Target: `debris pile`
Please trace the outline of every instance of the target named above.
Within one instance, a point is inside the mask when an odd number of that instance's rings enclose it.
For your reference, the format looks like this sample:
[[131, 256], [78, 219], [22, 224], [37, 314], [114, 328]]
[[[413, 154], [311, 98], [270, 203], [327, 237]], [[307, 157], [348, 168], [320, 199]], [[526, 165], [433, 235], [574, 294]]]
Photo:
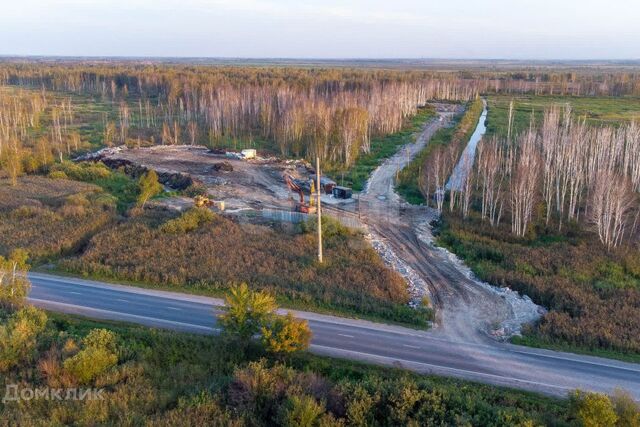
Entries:
[[419, 239], [433, 248], [437, 251], [452, 264], [471, 281], [477, 285], [497, 295], [506, 301], [512, 311], [512, 316], [504, 320], [489, 333], [497, 339], [507, 339], [515, 335], [520, 335], [524, 324], [533, 323], [546, 313], [546, 309], [536, 304], [526, 295], [521, 295], [517, 292], [507, 287], [496, 287], [478, 279], [468, 266], [454, 254], [444, 248], [435, 245], [433, 241], [433, 235], [431, 231], [431, 221], [427, 220], [419, 224], [416, 228], [416, 234]]
[[229, 162], [225, 161], [223, 162], [215, 163], [212, 167], [213, 170], [217, 172], [221, 171], [224, 172], [232, 172], [234, 169], [232, 165]]
[[378, 236], [370, 233], [365, 236], [376, 251], [388, 266], [399, 273], [405, 280], [408, 286], [411, 299], [409, 305], [415, 308], [422, 304], [425, 296], [431, 301], [432, 300], [426, 283], [414, 270], [398, 257], [384, 240]]

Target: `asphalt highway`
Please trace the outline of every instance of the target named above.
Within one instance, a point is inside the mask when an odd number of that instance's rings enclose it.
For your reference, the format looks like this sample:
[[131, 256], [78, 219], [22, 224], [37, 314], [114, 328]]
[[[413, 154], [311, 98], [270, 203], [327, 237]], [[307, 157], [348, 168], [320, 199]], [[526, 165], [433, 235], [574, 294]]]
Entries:
[[[573, 389], [579, 389], [609, 393], [618, 387], [627, 390], [640, 401], [640, 365], [599, 358], [511, 345], [489, 340], [483, 344], [453, 341], [439, 337], [436, 333], [365, 321], [306, 312], [292, 311], [297, 317], [307, 319], [313, 332], [311, 351], [318, 354], [410, 369], [417, 372], [449, 376], [486, 383], [517, 388], [559, 396], [563, 396]], [[216, 314], [220, 313], [222, 303], [219, 299], [96, 282], [30, 272], [32, 287], [30, 299], [33, 304], [49, 310], [98, 318], [136, 323], [148, 326], [197, 333], [216, 333]]]

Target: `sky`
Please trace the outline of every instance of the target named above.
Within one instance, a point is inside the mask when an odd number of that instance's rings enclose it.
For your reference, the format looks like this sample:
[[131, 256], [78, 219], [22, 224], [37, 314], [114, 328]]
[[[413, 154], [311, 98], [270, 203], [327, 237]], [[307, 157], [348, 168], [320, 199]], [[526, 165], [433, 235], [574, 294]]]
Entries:
[[0, 55], [113, 56], [269, 58], [403, 58], [535, 59], [640, 59], [640, 0], [396, 0], [146, 0], [0, 0]]

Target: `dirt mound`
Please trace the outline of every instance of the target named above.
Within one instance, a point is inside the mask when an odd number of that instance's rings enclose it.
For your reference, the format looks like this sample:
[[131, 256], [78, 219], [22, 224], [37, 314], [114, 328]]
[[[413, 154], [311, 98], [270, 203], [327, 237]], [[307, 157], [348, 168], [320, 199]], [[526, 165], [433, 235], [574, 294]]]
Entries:
[[215, 163], [212, 168], [214, 171], [221, 172], [232, 172], [234, 169], [232, 165], [227, 161], [216, 163]]

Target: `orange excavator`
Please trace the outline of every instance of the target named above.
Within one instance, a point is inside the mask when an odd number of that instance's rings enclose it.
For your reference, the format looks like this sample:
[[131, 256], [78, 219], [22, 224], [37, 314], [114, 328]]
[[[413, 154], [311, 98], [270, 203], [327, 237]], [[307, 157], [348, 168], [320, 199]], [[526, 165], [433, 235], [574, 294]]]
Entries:
[[310, 204], [305, 203], [303, 189], [297, 184], [292, 176], [288, 174], [284, 174], [283, 176], [286, 184], [291, 191], [297, 193], [299, 197], [299, 201], [296, 205], [296, 211], [303, 213], [316, 213], [316, 208], [313, 202], [313, 188], [311, 189], [311, 193]]

